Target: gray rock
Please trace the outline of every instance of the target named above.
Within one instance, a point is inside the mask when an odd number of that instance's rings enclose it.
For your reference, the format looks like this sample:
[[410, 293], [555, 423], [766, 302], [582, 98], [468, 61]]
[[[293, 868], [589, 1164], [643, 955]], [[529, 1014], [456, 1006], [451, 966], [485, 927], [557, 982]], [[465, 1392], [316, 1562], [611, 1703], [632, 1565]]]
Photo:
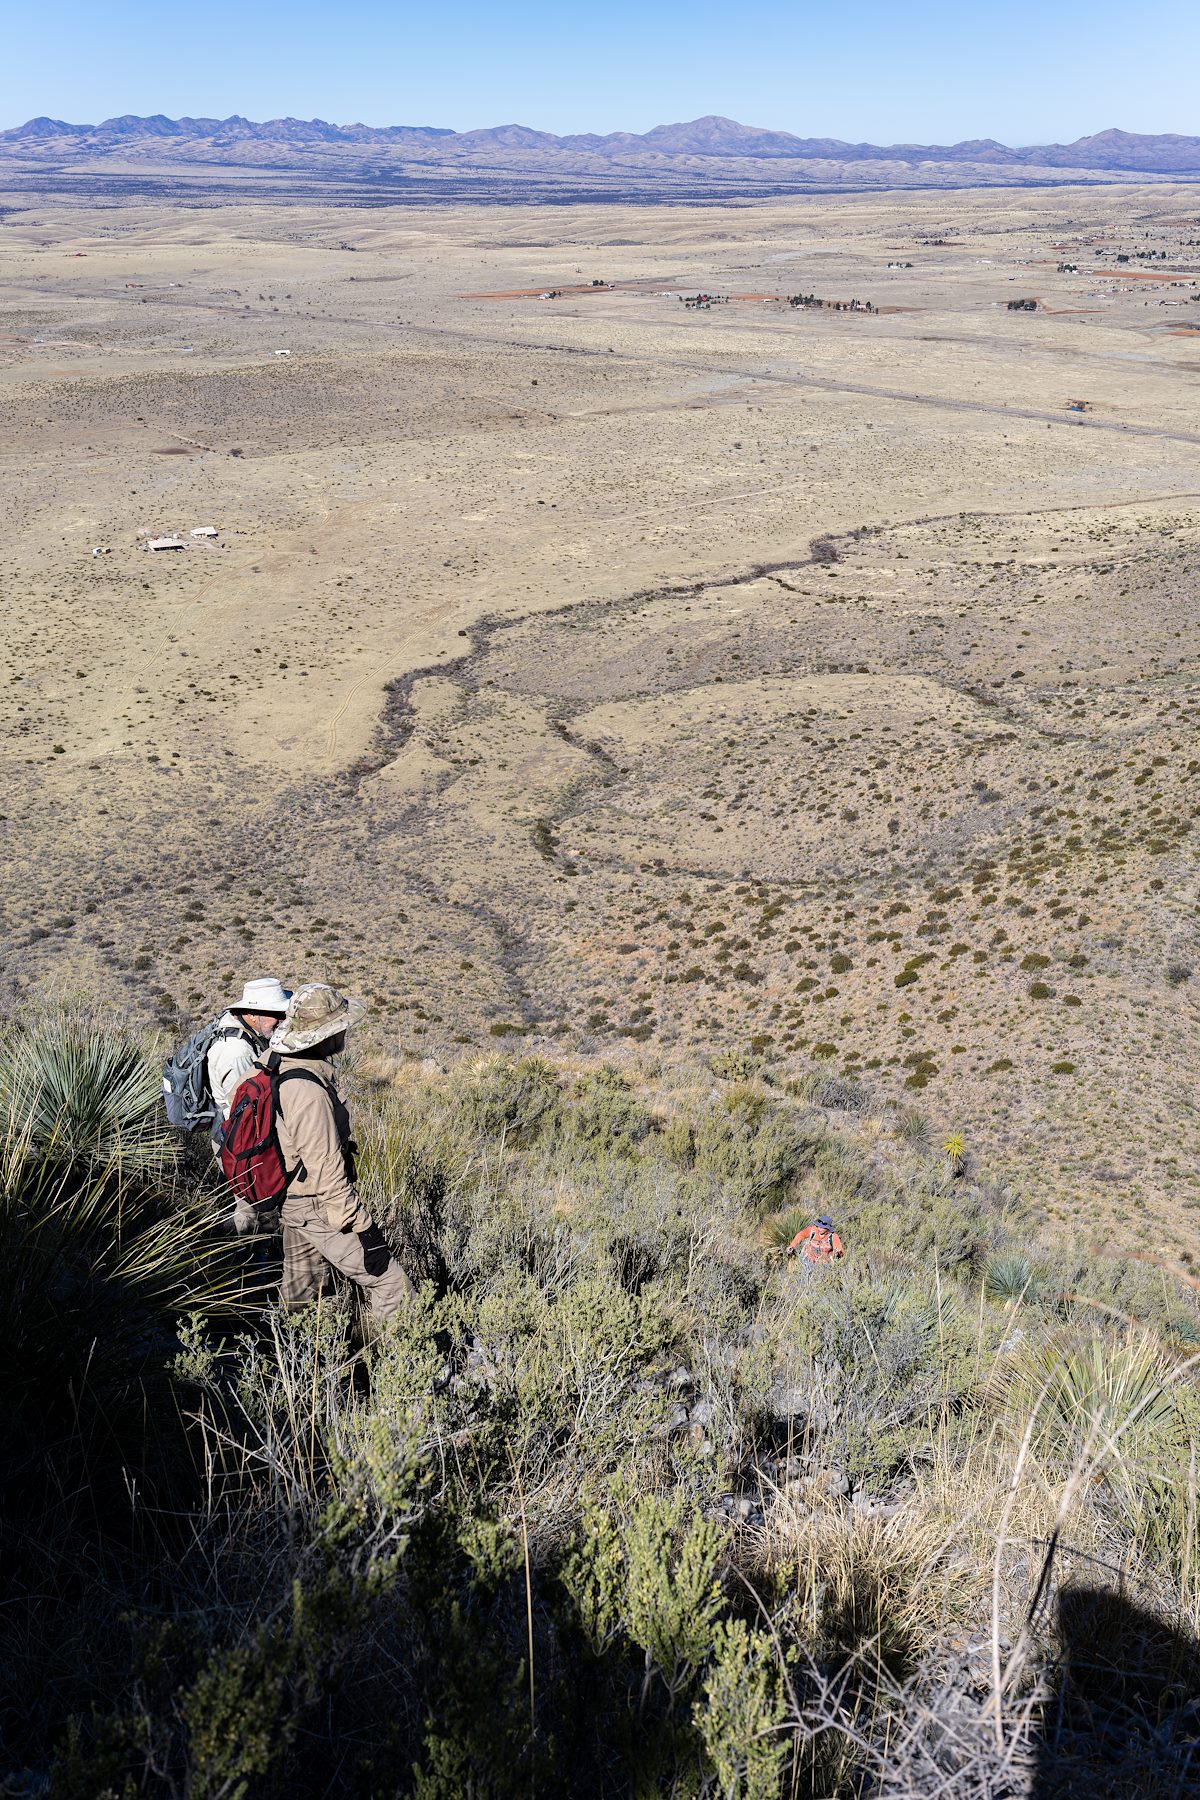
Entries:
[[687, 1428], [688, 1424], [688, 1411], [685, 1406], [677, 1404], [672, 1409], [667, 1418], [654, 1428], [650, 1434], [652, 1438], [659, 1440], [668, 1438]]
[[903, 1501], [886, 1502], [862, 1490], [857, 1490], [852, 1497], [851, 1506], [859, 1518], [886, 1521], [894, 1517], [901, 1509]]
[[811, 1406], [810, 1394], [808, 1389], [795, 1384], [779, 1383], [772, 1389], [768, 1402], [773, 1416], [777, 1419], [782, 1420], [807, 1417]]

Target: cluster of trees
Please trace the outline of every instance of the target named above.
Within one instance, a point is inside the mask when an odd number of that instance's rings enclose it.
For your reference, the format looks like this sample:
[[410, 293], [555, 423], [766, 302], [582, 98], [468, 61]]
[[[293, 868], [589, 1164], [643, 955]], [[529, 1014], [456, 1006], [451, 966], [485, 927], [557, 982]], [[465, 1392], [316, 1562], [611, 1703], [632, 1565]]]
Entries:
[[838, 301], [827, 301], [811, 293], [788, 296], [788, 303], [790, 307], [823, 308], [840, 312], [844, 311], [874, 313], [876, 309], [870, 301], [863, 302], [855, 298], [848, 302]]

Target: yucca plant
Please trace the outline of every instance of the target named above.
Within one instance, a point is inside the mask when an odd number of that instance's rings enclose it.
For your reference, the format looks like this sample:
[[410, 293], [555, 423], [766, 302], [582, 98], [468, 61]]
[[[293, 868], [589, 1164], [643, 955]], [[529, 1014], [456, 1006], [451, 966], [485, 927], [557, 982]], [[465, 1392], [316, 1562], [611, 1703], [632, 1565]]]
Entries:
[[162, 1174], [174, 1158], [175, 1147], [160, 1104], [161, 1083], [156, 1067], [133, 1040], [120, 1030], [64, 1009], [49, 1013], [7, 1039], [0, 1051], [0, 1120], [9, 1158], [29, 1155], [96, 1167], [119, 1166], [124, 1173]]
[[1011, 1299], [1031, 1301], [1037, 1298], [1039, 1285], [1038, 1276], [1031, 1258], [1022, 1251], [1000, 1253], [989, 1258], [984, 1271], [984, 1290], [988, 1298], [1001, 1301]]
[[762, 1228], [762, 1239], [768, 1246], [786, 1248], [798, 1231], [812, 1223], [815, 1216], [811, 1209], [801, 1208], [791, 1208], [767, 1218]]
[[1037, 1406], [1042, 1452], [1063, 1463], [1076, 1462], [1119, 1483], [1123, 1478], [1136, 1479], [1151, 1466], [1171, 1460], [1181, 1420], [1172, 1386], [1172, 1371], [1157, 1347], [1147, 1338], [1108, 1340], [1098, 1337], [1082, 1343], [1050, 1343], [1029, 1350], [1015, 1391], [1020, 1403]]
[[898, 1117], [896, 1126], [898, 1134], [906, 1141], [919, 1148], [924, 1147], [928, 1142], [931, 1130], [929, 1122], [917, 1109], [905, 1109]]
[[942, 1146], [950, 1173], [957, 1179], [963, 1175], [966, 1169], [967, 1147], [964, 1135], [958, 1131], [954, 1131], [947, 1137]]
[[0, 1437], [9, 1474], [71, 1439], [82, 1440], [141, 1421], [145, 1379], [160, 1374], [173, 1343], [175, 1323], [182, 1314], [237, 1309], [249, 1293], [237, 1247], [213, 1231], [212, 1207], [207, 1199], [182, 1200], [171, 1189], [130, 1178], [118, 1163], [102, 1167], [30, 1156], [9, 1160], [0, 1183], [0, 1364], [6, 1371], [0, 1389]]
[[174, 1145], [161, 1114], [157, 1068], [127, 1034], [64, 1008], [11, 1035], [0, 1050], [0, 1261], [0, 1356], [5, 1371], [0, 1410], [10, 1470], [73, 1436], [80, 1441], [103, 1424], [118, 1429], [125, 1400], [140, 1406], [143, 1379], [160, 1371], [179, 1315], [222, 1310], [241, 1297], [244, 1285], [238, 1252], [215, 1232], [212, 1200], [185, 1194], [178, 1181]]

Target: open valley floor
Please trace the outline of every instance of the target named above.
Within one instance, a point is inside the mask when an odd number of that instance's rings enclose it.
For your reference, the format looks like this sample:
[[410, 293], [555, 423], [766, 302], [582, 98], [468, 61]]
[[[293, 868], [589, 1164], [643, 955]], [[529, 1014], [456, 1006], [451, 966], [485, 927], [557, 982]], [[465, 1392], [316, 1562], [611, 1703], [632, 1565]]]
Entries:
[[2, 1000], [74, 992], [168, 1027], [213, 1010], [246, 975], [333, 979], [367, 995], [377, 1054], [438, 1058], [546, 1049], [581, 1062], [731, 1055], [787, 1081], [823, 1067], [927, 1115], [1053, 1216], [1186, 1269], [1200, 1200], [1200, 781], [1200, 220], [1193, 188], [1165, 186], [853, 196], [708, 207], [337, 207], [80, 202], [0, 194], [2, 958]]

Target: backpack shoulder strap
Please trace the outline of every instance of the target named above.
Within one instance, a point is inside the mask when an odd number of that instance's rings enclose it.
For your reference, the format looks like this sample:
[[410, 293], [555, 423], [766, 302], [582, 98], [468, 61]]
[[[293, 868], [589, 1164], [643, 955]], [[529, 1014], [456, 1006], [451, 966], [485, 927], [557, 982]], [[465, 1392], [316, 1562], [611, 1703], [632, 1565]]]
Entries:
[[327, 1082], [310, 1070], [302, 1068], [290, 1068], [283, 1070], [279, 1069], [280, 1055], [273, 1052], [264, 1060], [262, 1065], [269, 1073], [274, 1091], [276, 1108], [280, 1107], [279, 1090], [285, 1080], [300, 1079], [315, 1084], [325, 1091], [334, 1109], [335, 1120], [338, 1114], [336, 1096]]
[[250, 1043], [254, 1042], [252, 1036], [245, 1028], [238, 1025], [232, 1025], [214, 1031], [209, 1044], [236, 1039]]
[[302, 1079], [313, 1083], [323, 1088], [332, 1098], [333, 1094], [328, 1083], [309, 1070], [296, 1068], [278, 1071], [278, 1056], [273, 1053], [267, 1060], [266, 1065], [278, 1083], [291, 1079]]
[[315, 1084], [323, 1089], [329, 1101], [342, 1150], [348, 1179], [353, 1183], [357, 1177], [357, 1147], [354, 1140], [347, 1108], [334, 1087], [312, 1071], [304, 1068], [294, 1068], [278, 1071], [279, 1055], [272, 1052], [264, 1064], [271, 1072], [277, 1110], [281, 1110], [279, 1103], [279, 1087], [287, 1079], [302, 1079]]

